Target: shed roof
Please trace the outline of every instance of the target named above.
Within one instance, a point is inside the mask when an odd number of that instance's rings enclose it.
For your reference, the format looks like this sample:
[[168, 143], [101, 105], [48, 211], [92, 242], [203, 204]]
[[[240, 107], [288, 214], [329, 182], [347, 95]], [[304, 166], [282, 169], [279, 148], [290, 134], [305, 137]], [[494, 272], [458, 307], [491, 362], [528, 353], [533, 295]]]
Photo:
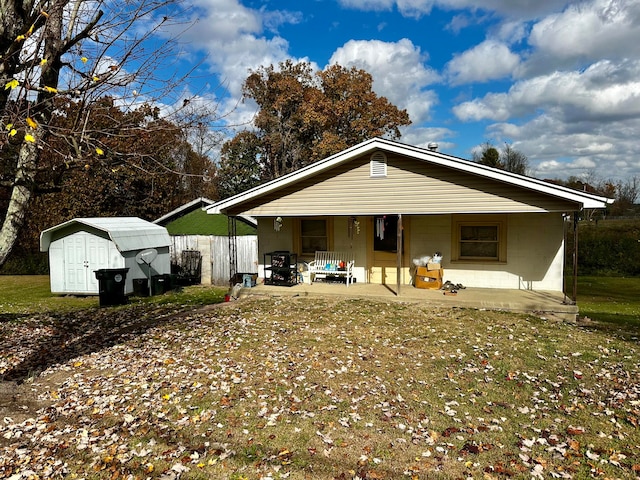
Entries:
[[171, 245], [171, 240], [166, 228], [136, 217], [95, 217], [91, 218], [76, 218], [60, 224], [43, 231], [40, 236], [40, 251], [47, 251], [52, 241], [59, 237], [64, 236], [66, 232], [71, 233], [82, 230], [96, 230], [106, 233], [109, 238], [120, 252], [133, 251], [150, 248], [167, 247]]
[[[571, 202], [577, 209], [586, 208], [605, 208], [608, 203], [613, 203], [611, 199], [553, 184], [538, 179], [501, 170], [435, 151], [408, 145], [382, 138], [373, 138], [293, 172], [242, 193], [223, 200], [205, 208], [208, 214], [224, 213], [229, 214], [240, 214], [248, 211], [254, 205], [264, 199], [268, 199], [289, 187], [300, 184], [304, 181], [317, 176], [360, 157], [379, 151], [400, 156], [458, 172], [462, 174], [500, 184], [567, 202]], [[460, 213], [455, 207], [449, 213]]]

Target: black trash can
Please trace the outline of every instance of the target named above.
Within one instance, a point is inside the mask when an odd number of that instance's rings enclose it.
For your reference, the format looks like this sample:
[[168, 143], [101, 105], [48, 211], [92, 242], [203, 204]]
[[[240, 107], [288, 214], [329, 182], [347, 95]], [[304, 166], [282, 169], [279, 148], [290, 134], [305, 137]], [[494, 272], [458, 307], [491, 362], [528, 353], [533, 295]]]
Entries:
[[99, 292], [100, 306], [122, 305], [127, 303], [127, 298], [125, 294], [125, 287], [126, 275], [129, 269], [130, 268], [119, 268], [117, 269], [102, 269], [94, 271], [96, 278], [99, 283]]
[[146, 297], [149, 296], [149, 280], [146, 278], [137, 278], [133, 280], [133, 291], [134, 295]]
[[169, 278], [165, 275], [153, 275], [151, 278], [151, 295], [159, 295], [163, 294], [169, 290]]

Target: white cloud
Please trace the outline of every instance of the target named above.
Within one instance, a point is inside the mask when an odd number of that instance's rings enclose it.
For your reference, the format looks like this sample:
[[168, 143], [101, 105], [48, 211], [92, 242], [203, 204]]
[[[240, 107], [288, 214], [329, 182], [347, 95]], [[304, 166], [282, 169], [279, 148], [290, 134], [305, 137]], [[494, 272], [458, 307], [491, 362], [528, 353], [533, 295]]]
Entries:
[[553, 160], [540, 162], [535, 169], [536, 176], [540, 178], [566, 178], [570, 176], [579, 176], [596, 167], [596, 164], [592, 159], [580, 158], [572, 161], [561, 161]]
[[597, 177], [604, 179], [623, 179], [629, 176], [637, 175], [640, 167], [640, 161], [637, 156], [637, 141], [633, 132], [640, 128], [640, 120], [624, 120], [608, 122], [598, 122], [588, 121], [569, 123], [551, 113], [540, 115], [520, 125], [509, 122], [492, 124], [488, 129], [489, 135], [496, 144], [506, 140], [512, 143], [514, 147], [528, 156], [533, 174], [541, 178], [565, 178], [571, 175], [580, 175], [594, 172]]
[[446, 66], [447, 75], [453, 85], [475, 82], [484, 82], [495, 79], [511, 76], [518, 67], [520, 62], [520, 57], [511, 51], [508, 46], [503, 43], [493, 40], [486, 40], [480, 44], [454, 57]]
[[515, 19], [501, 22], [494, 30], [493, 35], [495, 38], [508, 44], [512, 44], [523, 41], [527, 38], [528, 32], [527, 23], [519, 19]]
[[344, 7], [367, 11], [384, 11], [391, 10], [394, 6], [396, 2], [395, 0], [339, 0], [339, 3]]
[[480, 3], [476, 0], [339, 0], [340, 4], [346, 7], [364, 10], [391, 10], [395, 6], [402, 15], [409, 17], [418, 17], [429, 14], [435, 6], [447, 10], [458, 10], [469, 9], [473, 11], [480, 10], [497, 12], [501, 15], [534, 18], [546, 13], [556, 11], [571, 2], [564, 0], [547, 0], [543, 1], [527, 0], [484, 0]]
[[533, 26], [528, 40], [530, 45], [537, 50], [532, 60], [555, 64], [559, 61], [592, 61], [603, 58], [620, 58], [640, 54], [640, 2], [623, 0], [595, 0], [591, 2], [576, 2], [560, 13], [550, 15]]
[[552, 109], [567, 121], [590, 119], [603, 121], [640, 115], [640, 60], [623, 62], [619, 64], [604, 60], [594, 64], [584, 71], [558, 72], [517, 82], [505, 93], [492, 93], [454, 107], [454, 112], [458, 118], [465, 121], [488, 119], [501, 121], [510, 118], [532, 114], [541, 109]]
[[429, 127], [413, 127], [402, 130], [404, 131], [400, 142], [418, 147], [427, 148], [430, 143], [434, 142], [438, 144], [438, 149], [441, 151], [446, 151], [454, 147], [454, 143], [447, 140], [455, 135], [453, 131], [447, 128]]
[[288, 41], [276, 32], [282, 24], [293, 24], [301, 22], [301, 14], [297, 12], [248, 8], [238, 0], [196, 0], [194, 4], [193, 26], [181, 34], [181, 41], [190, 46], [195, 57], [197, 51], [206, 57], [206, 65], [211, 73], [215, 88], [216, 78], [226, 91], [226, 95], [218, 95], [221, 104], [217, 107], [227, 125], [245, 127], [250, 123], [258, 108], [252, 101], [240, 102], [242, 85], [251, 71], [263, 66], [276, 65], [285, 60], [290, 58]]
[[208, 65], [226, 86], [231, 96], [238, 100], [240, 95], [241, 87], [250, 70], [254, 70], [261, 66], [275, 65], [290, 57], [288, 53], [289, 45], [287, 40], [275, 33], [269, 34], [264, 32], [274, 32], [282, 24], [299, 22], [301, 17], [297, 12], [256, 10], [244, 6], [237, 0], [198, 0], [195, 2], [197, 22], [180, 37], [195, 49], [206, 52]]
[[336, 63], [346, 67], [354, 66], [365, 70], [371, 74], [374, 80], [374, 89], [378, 95], [384, 96], [392, 103], [400, 108], [406, 108], [412, 121], [416, 124], [429, 118], [430, 110], [437, 100], [435, 93], [426, 87], [440, 80], [438, 74], [424, 64], [428, 58], [409, 39], [403, 39], [397, 42], [384, 42], [376, 40], [368, 41], [360, 41], [352, 40], [336, 50], [329, 60], [329, 64]]

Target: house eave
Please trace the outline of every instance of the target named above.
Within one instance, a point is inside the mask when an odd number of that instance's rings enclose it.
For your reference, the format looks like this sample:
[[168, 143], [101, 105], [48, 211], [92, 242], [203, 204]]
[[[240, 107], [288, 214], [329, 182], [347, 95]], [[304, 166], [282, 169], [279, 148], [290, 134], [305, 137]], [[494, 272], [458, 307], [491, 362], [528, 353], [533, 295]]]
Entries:
[[535, 178], [504, 171], [438, 152], [404, 144], [381, 138], [374, 138], [307, 166], [254, 188], [223, 200], [205, 208], [207, 213], [214, 214], [239, 214], [243, 212], [241, 205], [264, 195], [269, 194], [355, 158], [379, 150], [403, 156], [409, 156], [415, 159], [435, 164], [511, 185], [576, 203], [576, 210], [589, 209], [603, 209], [614, 200], [553, 184]]

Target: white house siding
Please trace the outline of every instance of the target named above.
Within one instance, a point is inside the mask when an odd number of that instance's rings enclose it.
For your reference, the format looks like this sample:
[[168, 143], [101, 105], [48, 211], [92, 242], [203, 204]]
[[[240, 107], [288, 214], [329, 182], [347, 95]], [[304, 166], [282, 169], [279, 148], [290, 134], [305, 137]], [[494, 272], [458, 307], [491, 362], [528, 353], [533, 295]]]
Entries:
[[444, 279], [471, 287], [563, 291], [562, 276], [564, 257], [564, 228], [562, 214], [507, 214], [507, 261], [503, 263], [481, 263], [451, 262], [452, 252], [451, 238], [452, 215], [412, 217], [412, 256], [431, 255], [437, 250], [443, 254]]
[[[412, 259], [440, 251], [443, 256], [444, 279], [471, 287], [562, 291], [562, 276], [564, 257], [564, 234], [563, 217], [560, 213], [546, 214], [527, 213], [523, 214], [507, 214], [507, 261], [503, 263], [485, 263], [452, 262], [452, 214], [403, 217], [410, 226], [409, 250], [406, 254], [402, 277], [404, 285], [411, 283]], [[337, 251], [351, 251], [355, 254], [356, 264], [354, 275], [357, 281], [363, 283], [379, 277], [377, 270], [369, 265], [371, 261], [367, 257], [367, 240], [370, 235], [368, 217], [357, 217], [360, 223], [360, 233], [348, 238], [347, 217], [334, 217], [333, 249]], [[294, 218], [284, 217], [280, 231], [275, 232], [272, 217], [258, 219], [258, 231], [261, 241], [259, 255], [259, 275], [264, 278], [263, 253], [276, 250], [296, 251], [293, 241]], [[387, 282], [395, 284], [395, 269], [389, 268], [387, 274]]]

